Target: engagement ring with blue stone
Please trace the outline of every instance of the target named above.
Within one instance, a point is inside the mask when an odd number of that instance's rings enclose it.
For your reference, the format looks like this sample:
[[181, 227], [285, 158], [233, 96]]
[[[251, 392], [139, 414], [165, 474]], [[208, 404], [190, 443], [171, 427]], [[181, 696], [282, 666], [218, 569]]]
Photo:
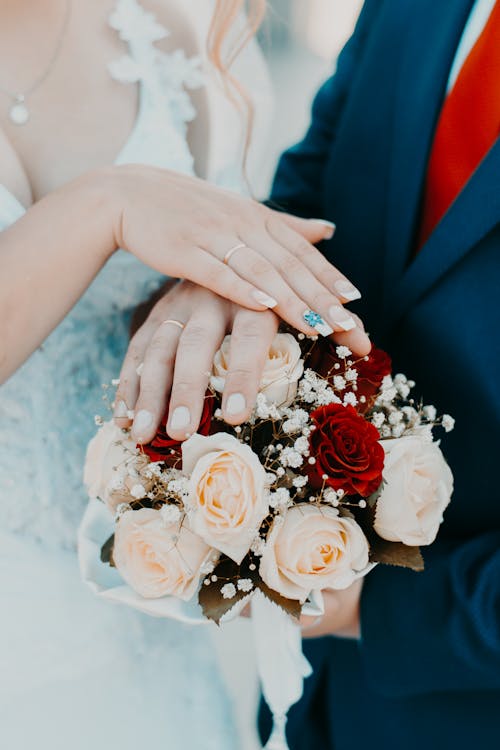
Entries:
[[333, 330], [324, 320], [320, 314], [314, 311], [309, 309], [302, 315], [306, 323], [317, 331], [320, 335], [324, 336], [328, 336], [332, 334]]

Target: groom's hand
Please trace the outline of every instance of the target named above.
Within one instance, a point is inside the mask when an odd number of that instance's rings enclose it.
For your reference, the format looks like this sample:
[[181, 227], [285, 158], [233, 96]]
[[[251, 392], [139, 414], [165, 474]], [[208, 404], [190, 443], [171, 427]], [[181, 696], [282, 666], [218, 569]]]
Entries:
[[363, 584], [363, 579], [359, 579], [348, 588], [341, 591], [323, 591], [325, 613], [321, 618], [307, 617], [300, 618], [304, 638], [313, 638], [331, 635], [347, 638], [360, 639], [360, 601]]

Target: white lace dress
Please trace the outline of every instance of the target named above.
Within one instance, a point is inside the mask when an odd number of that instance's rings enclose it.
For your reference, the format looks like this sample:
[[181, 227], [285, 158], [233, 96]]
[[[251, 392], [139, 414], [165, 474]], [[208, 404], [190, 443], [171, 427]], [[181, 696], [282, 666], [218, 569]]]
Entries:
[[[166, 750], [234, 750], [239, 747], [232, 721], [229, 702], [214, 664], [209, 628], [194, 629], [164, 620], [157, 620], [95, 598], [80, 582], [75, 551], [76, 531], [86, 503], [81, 478], [85, 447], [94, 430], [93, 415], [102, 412], [102, 384], [116, 376], [126, 349], [130, 312], [160, 284], [159, 276], [123, 251], [117, 252], [64, 321], [0, 391], [0, 748], [15, 750], [134, 750], [139, 747]], [[240, 162], [239, 118], [215, 86], [203, 82], [199, 59], [187, 59], [182, 50], [165, 55], [154, 46], [168, 32], [134, 0], [118, 0], [109, 22], [128, 46], [128, 54], [110, 65], [110, 74], [121, 82], [140, 84], [140, 107], [135, 127], [116, 163], [145, 163], [193, 174], [193, 161], [186, 139], [186, 123], [196, 116], [188, 90], [207, 84], [210, 126], [209, 179], [235, 186]], [[265, 99], [269, 95], [262, 60], [254, 47], [242, 63], [243, 78], [248, 70], [247, 85]], [[6, 189], [0, 186], [0, 231], [22, 217], [24, 209]], [[212, 5], [208, 0], [189, 0], [189, 12], [201, 41], [206, 36]]]

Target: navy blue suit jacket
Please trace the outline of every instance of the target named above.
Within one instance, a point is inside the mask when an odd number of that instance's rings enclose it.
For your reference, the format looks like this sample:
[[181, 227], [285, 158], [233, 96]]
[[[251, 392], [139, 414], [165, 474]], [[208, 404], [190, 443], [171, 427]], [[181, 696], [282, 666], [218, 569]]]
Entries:
[[[362, 643], [330, 638], [305, 643], [316, 673], [307, 681], [304, 699], [290, 712], [289, 735], [292, 750], [431, 750], [444, 747], [459, 750], [500, 748], [500, 198], [500, 140], [492, 149], [416, 258], [412, 260], [419, 220], [426, 167], [451, 65], [474, 0], [367, 0], [356, 29], [340, 57], [335, 75], [323, 85], [314, 102], [311, 126], [304, 140], [281, 157], [271, 199], [289, 212], [336, 221], [337, 233], [324, 252], [362, 291], [363, 299], [353, 307], [363, 318], [375, 342], [392, 353], [396, 369], [415, 379], [426, 401], [455, 416], [457, 429], [443, 440], [443, 449], [455, 475], [455, 493], [437, 542], [427, 550], [425, 573], [379, 566], [366, 578], [362, 600]], [[264, 735], [268, 727], [264, 710], [261, 725]]]

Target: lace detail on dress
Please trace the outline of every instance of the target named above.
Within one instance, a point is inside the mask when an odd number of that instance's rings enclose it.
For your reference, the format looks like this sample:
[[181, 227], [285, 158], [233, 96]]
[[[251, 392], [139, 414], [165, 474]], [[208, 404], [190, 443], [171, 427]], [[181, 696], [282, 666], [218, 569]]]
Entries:
[[206, 82], [201, 68], [202, 62], [199, 56], [188, 58], [181, 48], [167, 54], [154, 46], [154, 42], [167, 38], [170, 32], [156, 20], [154, 14], [147, 12], [134, 0], [119, 0], [116, 7], [109, 20], [110, 26], [118, 32], [121, 39], [129, 44], [130, 53], [108, 64], [109, 72], [114, 79], [123, 83], [140, 83], [157, 91], [160, 83], [162, 97], [165, 102], [184, 124], [195, 119], [196, 112], [188, 92], [201, 87]]
[[[132, 310], [162, 283], [162, 277], [125, 252], [117, 251], [73, 309], [42, 345], [0, 390], [0, 495], [3, 507], [0, 528], [35, 537], [52, 546], [73, 547], [86, 500], [81, 478], [86, 444], [94, 432], [93, 415], [102, 412], [102, 384], [118, 375], [128, 341], [128, 323]], [[153, 43], [168, 36], [168, 31], [134, 0], [118, 0], [109, 23], [129, 45], [129, 53], [111, 65], [112, 76], [126, 83], [138, 82], [140, 86], [140, 108], [134, 128], [116, 163], [140, 163], [194, 174], [193, 159], [186, 137], [186, 123], [196, 115], [187, 91], [203, 84], [199, 58], [187, 58], [182, 49], [166, 54], [156, 48]], [[0, 189], [0, 231], [21, 217], [25, 210], [5, 189]], [[12, 467], [20, 463], [24, 470], [16, 469], [14, 483]]]

